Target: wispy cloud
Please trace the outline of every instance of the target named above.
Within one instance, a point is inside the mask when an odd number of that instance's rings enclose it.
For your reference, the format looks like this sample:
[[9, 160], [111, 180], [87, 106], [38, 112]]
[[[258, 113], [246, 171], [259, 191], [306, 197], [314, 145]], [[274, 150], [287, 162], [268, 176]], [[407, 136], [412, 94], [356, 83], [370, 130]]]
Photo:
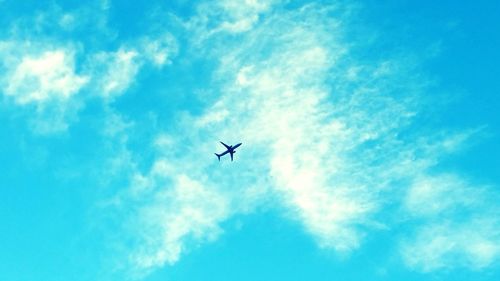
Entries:
[[0, 43], [0, 53], [4, 58], [2, 67], [4, 75], [0, 82], [3, 94], [11, 101], [20, 106], [34, 112], [35, 117], [32, 122], [36, 131], [43, 134], [64, 131], [67, 127], [66, 119], [75, 117], [71, 111], [78, 109], [80, 105], [75, 101], [75, 97], [89, 83], [89, 77], [75, 69], [75, 49], [71, 46], [55, 46], [39, 44], [32, 42], [5, 41]]
[[149, 36], [144, 38], [140, 40], [140, 48], [145, 55], [145, 58], [151, 62], [151, 63], [160, 68], [171, 63], [173, 57], [177, 55], [178, 50], [178, 46], [177, 41], [174, 36], [169, 33], [164, 33], [153, 37]]
[[[15, 32], [0, 42], [0, 54], [3, 58], [0, 69], [2, 76], [0, 83], [1, 93], [13, 104], [26, 111], [26, 115], [33, 125], [34, 133], [48, 134], [65, 132], [71, 122], [77, 119], [78, 113], [85, 105], [88, 100], [96, 97], [101, 99], [105, 103], [111, 102], [124, 93], [133, 85], [141, 68], [146, 65], [152, 65], [159, 69], [166, 65], [170, 64], [177, 51], [176, 39], [168, 33], [164, 33], [136, 38], [120, 46], [115, 50], [108, 50], [104, 51], [94, 46], [85, 46], [86, 42], [66, 40], [33, 34], [25, 34], [19, 31], [19, 23]], [[66, 13], [61, 20], [70, 21], [72, 16]], [[92, 51], [85, 52], [82, 46], [89, 47]], [[53, 26], [63, 23], [46, 23]], [[110, 32], [104, 28], [103, 33]], [[17, 37], [26, 37], [29, 39], [21, 39]]]
[[178, 261], [180, 254], [186, 251], [187, 245], [197, 244], [203, 241], [210, 241], [216, 238], [221, 231], [219, 223], [227, 218], [229, 211], [228, 198], [222, 194], [215, 188], [210, 188], [206, 182], [192, 178], [165, 161], [157, 161], [149, 174], [145, 176], [137, 175], [134, 179], [134, 188], [132, 192], [143, 200], [145, 195], [148, 199], [148, 203], [140, 209], [139, 214], [140, 219], [138, 227], [141, 240], [140, 245], [131, 257], [133, 262], [141, 269], [151, 269], [167, 263], [172, 264]]
[[115, 52], [100, 53], [93, 55], [83, 56], [83, 68], [76, 69], [76, 57], [81, 55], [73, 45], [55, 41], [50, 42], [32, 42], [26, 43], [12, 40], [2, 42], [1, 54], [5, 57], [4, 64], [4, 74], [1, 84], [3, 94], [17, 105], [30, 111], [35, 108], [30, 114], [35, 125], [35, 132], [45, 134], [63, 132], [75, 118], [77, 113], [84, 105], [86, 100], [91, 97], [99, 96], [106, 100], [120, 95], [130, 87], [142, 63], [137, 51], [120, 49]]
[[68, 99], [79, 91], [88, 81], [88, 77], [76, 74], [74, 64], [74, 55], [62, 50], [57, 50], [53, 51], [47, 51], [36, 57], [32, 57], [28, 55], [22, 57], [20, 62], [15, 66], [10, 76], [7, 76], [5, 91], [6, 95], [13, 97], [16, 103], [23, 104], [27, 104], [37, 102], [42, 102], [53, 99], [63, 100]]
[[[451, 131], [417, 125], [427, 106], [434, 106], [431, 95], [427, 95], [429, 81], [418, 69], [418, 58], [383, 53], [369, 60], [369, 39], [349, 37], [351, 9], [348, 5], [291, 4], [287, 1], [246, 1], [201, 2], [188, 20], [175, 19], [180, 31], [149, 33], [121, 42], [113, 41], [117, 33], [107, 26], [106, 12], [111, 6], [110, 1], [95, 1], [102, 14], [91, 18], [87, 9], [65, 12], [55, 9], [51, 14], [18, 21], [0, 44], [1, 68], [0, 90], [7, 103], [26, 112], [38, 133], [64, 132], [89, 100], [101, 101], [107, 111], [102, 133], [108, 140], [110, 159], [104, 161], [106, 168], [100, 175], [107, 180], [123, 173], [131, 178], [128, 189], [120, 191], [111, 201], [124, 228], [128, 262], [132, 265], [132, 272], [140, 276], [162, 266], [176, 263], [185, 253], [202, 244], [217, 239], [224, 231], [222, 223], [240, 214], [267, 208], [280, 208], [284, 218], [297, 222], [322, 249], [346, 256], [362, 247], [365, 237], [376, 231], [390, 231], [410, 221], [407, 231], [394, 233], [398, 253], [410, 269], [427, 272], [459, 266], [479, 270], [495, 264], [500, 257], [499, 210], [491, 187], [475, 185], [454, 171], [440, 172], [433, 169], [442, 156], [457, 151], [480, 131], [473, 130]], [[190, 96], [205, 107], [195, 113], [175, 112], [169, 131], [157, 131], [148, 148], [138, 152], [127, 146], [133, 128], [157, 126], [122, 116], [112, 105], [136, 84], [140, 71], [150, 66], [157, 71], [173, 63], [177, 55], [185, 68], [200, 66], [192, 61], [203, 62], [210, 75], [206, 91], [213, 95], [200, 97], [200, 91]], [[53, 26], [70, 33], [92, 25], [101, 30], [98, 36], [87, 41], [39, 35]], [[217, 140], [244, 142], [229, 170], [226, 162], [218, 163], [212, 153], [218, 149]], [[146, 149], [152, 158], [146, 167], [135, 162]], [[114, 47], [96, 43], [96, 37], [105, 37]], [[399, 210], [395, 216], [384, 210], [388, 207]], [[35, 24], [37, 31], [30, 35], [30, 24]], [[171, 34], [183, 34], [180, 39]], [[141, 145], [149, 143], [141, 138]]]
[[410, 215], [419, 220], [423, 221], [416, 229], [414, 237], [405, 239], [401, 246], [401, 252], [405, 261], [410, 267], [420, 271], [427, 272], [435, 270], [452, 268], [457, 266], [479, 270], [489, 266], [500, 258], [500, 221], [499, 216], [500, 210], [497, 206], [498, 196], [485, 187], [472, 186], [456, 175], [441, 175], [439, 176], [428, 176], [422, 179], [416, 179], [413, 185], [409, 190], [405, 201], [405, 205]]
[[458, 267], [469, 268], [476, 270], [480, 270], [490, 266], [498, 260], [500, 254], [500, 250], [498, 245], [499, 239], [499, 232], [498, 234], [499, 222], [493, 216], [498, 215], [498, 212], [477, 218], [468, 219], [464, 222], [455, 222], [463, 220], [460, 218], [450, 218], [442, 222], [426, 224], [420, 228], [415, 238], [404, 242], [401, 249], [404, 260], [409, 267], [418, 271], [427, 272]]
[[88, 61], [87, 70], [88, 72], [93, 74], [95, 88], [93, 92], [107, 99], [113, 98], [123, 93], [127, 89], [129, 88], [140, 68], [141, 62], [137, 51], [133, 49], [128, 50], [128, 49], [121, 48], [114, 52], [101, 52], [95, 55]]
[[[175, 134], [163, 134], [158, 139], [158, 156], [149, 172], [136, 174], [127, 195], [120, 199], [135, 201], [137, 212], [130, 220], [136, 222], [138, 240], [132, 250], [132, 262], [140, 272], [176, 262], [185, 251], [220, 234], [222, 222], [239, 213], [252, 211], [263, 204], [278, 205], [287, 210], [284, 216], [301, 223], [321, 247], [346, 255], [362, 246], [363, 238], [372, 231], [386, 231], [400, 224], [402, 219], [383, 212], [386, 206], [402, 206], [410, 220], [415, 220], [415, 237], [399, 236], [404, 241], [401, 252], [408, 266], [426, 271], [455, 265], [444, 256], [451, 255], [477, 261], [475, 267], [480, 268], [491, 264], [497, 255], [497, 234], [486, 226], [484, 234], [476, 234], [475, 243], [467, 244], [461, 242], [467, 231], [453, 236], [449, 228], [436, 226], [431, 216], [444, 214], [452, 206], [468, 205], [467, 188], [450, 191], [457, 181], [467, 185], [458, 175], [440, 176], [438, 185], [429, 174], [442, 155], [457, 150], [470, 134], [461, 132], [444, 135], [432, 130], [416, 131], [413, 125], [424, 110], [424, 94], [428, 81], [416, 74], [415, 60], [396, 56], [378, 60], [365, 60], [357, 53], [362, 42], [350, 42], [347, 35], [349, 24], [341, 7], [307, 5], [294, 9], [278, 9], [254, 20], [241, 29], [221, 28], [226, 20], [210, 18], [210, 10], [196, 16], [184, 27], [194, 36], [188, 44], [204, 49], [203, 56], [218, 63], [213, 84], [221, 93], [203, 114], [182, 118]], [[211, 144], [220, 139], [230, 141], [242, 141], [244, 146], [237, 155], [238, 172], [230, 173], [209, 158], [217, 147]], [[492, 213], [480, 213], [479, 218], [465, 223], [454, 222], [456, 217], [448, 216], [449, 226], [465, 230], [491, 220], [496, 223]], [[244, 11], [257, 14], [272, 8], [268, 4]], [[431, 199], [436, 205], [421, 207]], [[470, 216], [479, 214], [470, 207]], [[432, 262], [445, 265], [428, 266]], [[235, 9], [235, 15], [245, 14]]]

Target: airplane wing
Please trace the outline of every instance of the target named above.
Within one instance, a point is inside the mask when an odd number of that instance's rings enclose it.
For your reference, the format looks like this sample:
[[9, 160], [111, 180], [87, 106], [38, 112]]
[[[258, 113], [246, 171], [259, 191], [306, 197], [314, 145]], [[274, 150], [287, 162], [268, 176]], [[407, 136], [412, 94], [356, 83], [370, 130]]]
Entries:
[[227, 154], [228, 153], [230, 152], [227, 150], [226, 151], [218, 155], [222, 156]]
[[219, 142], [227, 148], [225, 149], [229, 149], [231, 147], [221, 141]]

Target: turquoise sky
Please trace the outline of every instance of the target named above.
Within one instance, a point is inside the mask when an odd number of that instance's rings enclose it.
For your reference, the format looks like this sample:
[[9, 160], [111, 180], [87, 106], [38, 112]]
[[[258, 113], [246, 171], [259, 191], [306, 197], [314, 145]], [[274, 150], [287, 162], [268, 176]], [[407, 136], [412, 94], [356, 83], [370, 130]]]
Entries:
[[[265, 281], [290, 280], [500, 280], [500, 77], [499, 1], [283, 1], [279, 0], [159, 1], [90, 0], [85, 2], [68, 0], [34, 1], [0, 0], [0, 281], [104, 280], [256, 280]], [[226, 155], [219, 162], [213, 153], [225, 150], [218, 142], [241, 143], [232, 163]]]

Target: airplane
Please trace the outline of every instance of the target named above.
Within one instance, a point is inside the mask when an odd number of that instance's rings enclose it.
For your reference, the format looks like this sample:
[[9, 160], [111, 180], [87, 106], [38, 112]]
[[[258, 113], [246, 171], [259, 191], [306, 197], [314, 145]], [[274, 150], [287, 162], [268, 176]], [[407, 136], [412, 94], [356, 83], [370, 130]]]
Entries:
[[220, 161], [220, 157], [228, 153], [230, 153], [231, 159], [232, 162], [233, 160], [233, 154], [237, 152], [234, 150], [242, 144], [243, 143], [239, 143], [233, 146], [232, 145], [228, 145], [220, 141], [221, 144], [225, 146], [227, 150], [224, 152], [220, 154], [215, 153], [215, 154], [218, 158], [219, 162]]

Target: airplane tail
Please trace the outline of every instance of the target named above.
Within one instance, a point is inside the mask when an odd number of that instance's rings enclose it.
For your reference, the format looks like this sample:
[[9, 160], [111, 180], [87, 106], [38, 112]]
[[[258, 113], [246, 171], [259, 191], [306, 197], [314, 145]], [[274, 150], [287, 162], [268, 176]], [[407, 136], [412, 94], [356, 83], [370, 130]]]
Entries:
[[220, 160], [221, 155], [220, 155], [216, 153], [214, 153], [218, 158], [219, 162]]

